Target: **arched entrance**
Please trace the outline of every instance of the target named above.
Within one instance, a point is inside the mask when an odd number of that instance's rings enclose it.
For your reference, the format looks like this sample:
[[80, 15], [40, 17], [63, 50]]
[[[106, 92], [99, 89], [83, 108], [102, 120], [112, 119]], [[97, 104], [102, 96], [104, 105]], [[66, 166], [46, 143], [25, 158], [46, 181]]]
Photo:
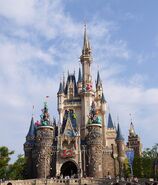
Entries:
[[73, 177], [71, 176], [76, 177], [77, 177], [78, 171], [77, 165], [73, 162], [72, 161], [68, 161], [64, 163], [61, 168], [61, 174], [64, 178], [66, 176]]

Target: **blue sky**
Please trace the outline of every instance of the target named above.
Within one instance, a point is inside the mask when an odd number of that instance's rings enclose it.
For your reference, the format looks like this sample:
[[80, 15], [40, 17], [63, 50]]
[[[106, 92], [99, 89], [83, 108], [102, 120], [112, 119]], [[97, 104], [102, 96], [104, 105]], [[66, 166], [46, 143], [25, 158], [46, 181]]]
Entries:
[[23, 153], [23, 145], [30, 123], [32, 112], [32, 105], [35, 105], [34, 116], [38, 121], [45, 95], [50, 95], [48, 102], [51, 116], [57, 118], [56, 101], [56, 94], [61, 77], [64, 72], [76, 70], [76, 76], [78, 72], [79, 62], [83, 41], [83, 27], [85, 20], [87, 24], [88, 33], [92, 47], [93, 60], [92, 69], [93, 79], [95, 82], [97, 70], [95, 69], [99, 69], [104, 87], [104, 93], [115, 124], [118, 116], [123, 133], [126, 140], [130, 122], [130, 114], [131, 112], [136, 131], [141, 137], [144, 147], [150, 147], [157, 142], [158, 118], [157, 110], [158, 104], [158, 75], [157, 71], [158, 67], [158, 26], [157, 21], [158, 13], [157, 9], [158, 5], [158, 1], [154, 0], [149, 1], [139, 0], [99, 0], [95, 1], [87, 0], [58, 0], [54, 1], [50, 0], [0, 0], [0, 87], [0, 145], [5, 145], [16, 151], [16, 154]]

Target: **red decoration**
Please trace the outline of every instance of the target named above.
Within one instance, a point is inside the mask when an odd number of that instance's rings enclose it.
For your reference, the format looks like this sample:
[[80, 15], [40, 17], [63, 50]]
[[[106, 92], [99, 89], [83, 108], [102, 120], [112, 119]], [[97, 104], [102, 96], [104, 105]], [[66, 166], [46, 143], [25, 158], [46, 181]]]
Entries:
[[91, 91], [92, 89], [92, 84], [91, 83], [87, 83], [86, 85], [86, 89], [87, 91]]
[[66, 158], [73, 157], [75, 156], [75, 152], [72, 150], [62, 150], [60, 154], [62, 158]]
[[39, 126], [40, 124], [39, 120], [38, 122], [37, 120], [35, 123], [36, 126]]

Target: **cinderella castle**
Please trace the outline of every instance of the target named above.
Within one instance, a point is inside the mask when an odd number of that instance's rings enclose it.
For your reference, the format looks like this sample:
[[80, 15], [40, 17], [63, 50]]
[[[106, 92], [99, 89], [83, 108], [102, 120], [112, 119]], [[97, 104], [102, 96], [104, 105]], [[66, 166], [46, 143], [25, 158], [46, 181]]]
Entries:
[[59, 89], [57, 93], [57, 107], [59, 115], [59, 124], [56, 124], [56, 120], [51, 120], [47, 103], [45, 101], [40, 118], [40, 121], [34, 122], [34, 117], [32, 117], [30, 127], [24, 145], [24, 150], [27, 163], [27, 178], [39, 178], [62, 177], [68, 176], [76, 178], [85, 177], [101, 178], [110, 175], [112, 176], [123, 175], [124, 167], [124, 162], [126, 158], [126, 151], [129, 149], [133, 150], [137, 155], [141, 155], [141, 145], [139, 136], [135, 132], [133, 124], [132, 122], [129, 129], [128, 144], [125, 143], [119, 124], [115, 127], [112, 120], [111, 114], [107, 113], [107, 103], [104, 96], [102, 82], [98, 71], [95, 86], [93, 88], [93, 84], [91, 72], [92, 56], [90, 43], [87, 35], [87, 31], [85, 26], [82, 53], [80, 57], [80, 62], [82, 66], [82, 70], [79, 68], [78, 79], [76, 80], [75, 74], [68, 74], [67, 81], [60, 82]]

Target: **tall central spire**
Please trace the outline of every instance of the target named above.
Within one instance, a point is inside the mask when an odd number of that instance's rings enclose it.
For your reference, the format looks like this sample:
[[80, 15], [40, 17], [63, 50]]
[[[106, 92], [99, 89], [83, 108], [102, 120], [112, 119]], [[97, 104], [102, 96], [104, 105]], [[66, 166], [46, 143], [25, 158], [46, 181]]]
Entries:
[[83, 44], [82, 55], [80, 57], [80, 61], [82, 65], [82, 72], [83, 86], [86, 86], [86, 83], [92, 82], [91, 81], [90, 67], [92, 60], [91, 53], [91, 49], [89, 40], [87, 34], [87, 28], [85, 24], [84, 27], [84, 33]]
[[85, 23], [84, 28], [84, 37], [83, 48], [82, 53], [83, 55], [88, 54], [90, 54], [91, 50], [90, 44], [87, 34], [87, 27]]
[[91, 54], [91, 48], [87, 33], [87, 27], [85, 23], [84, 28], [84, 35], [83, 46], [81, 58], [83, 56], [90, 56]]

